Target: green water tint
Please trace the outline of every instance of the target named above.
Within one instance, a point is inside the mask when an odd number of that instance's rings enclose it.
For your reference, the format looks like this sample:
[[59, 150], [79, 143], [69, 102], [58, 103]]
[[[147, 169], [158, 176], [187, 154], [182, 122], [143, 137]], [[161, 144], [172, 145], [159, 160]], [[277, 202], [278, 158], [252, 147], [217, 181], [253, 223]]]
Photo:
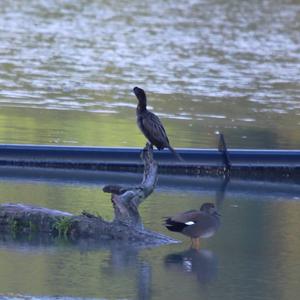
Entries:
[[[144, 147], [145, 139], [139, 131], [135, 123], [135, 110], [132, 109], [126, 113], [109, 115], [105, 115], [82, 112], [70, 111], [59, 111], [23, 108], [2, 108], [0, 112], [0, 143], [66, 145], [109, 146]], [[204, 122], [195, 122], [195, 126], [189, 127], [190, 121], [169, 120], [162, 118], [170, 139], [175, 147], [208, 148], [216, 148], [218, 143], [218, 137], [213, 130], [222, 128], [226, 138], [229, 148], [237, 148], [296, 149], [300, 149], [299, 139], [300, 141], [299, 130], [295, 128], [287, 132], [288, 125], [281, 122], [277, 124], [280, 128], [276, 128], [273, 124], [271, 128], [259, 128], [257, 124], [253, 127], [228, 128], [225, 121], [222, 121], [223, 125], [217, 126], [214, 118]], [[297, 121], [289, 118], [290, 126]], [[241, 137], [247, 135], [247, 140]]]
[[[2, 2], [0, 10], [0, 143], [44, 144], [102, 146], [144, 146], [145, 140], [135, 125], [136, 100], [130, 89], [137, 85], [148, 92], [150, 109], [155, 111], [162, 119], [173, 147], [217, 147], [217, 130], [224, 133], [229, 148], [300, 149], [299, 64], [299, 1], [278, 2], [273, 0], [261, 1], [151, 1], [144, 3], [137, 1], [29, 1], [15, 0]], [[152, 249], [133, 249], [121, 244], [93, 245], [71, 245], [61, 241], [27, 241], [0, 239], [0, 297], [15, 298], [19, 294], [33, 296], [37, 299], [52, 299], [58, 294], [61, 298], [134, 299], [298, 299], [300, 271], [299, 260], [299, 196], [275, 196], [259, 195], [255, 189], [243, 193], [227, 195], [221, 208], [222, 227], [214, 237], [204, 242], [200, 253], [189, 252], [189, 240], [179, 235], [171, 235], [184, 243]], [[83, 210], [97, 212], [106, 219], [112, 218], [112, 209], [109, 196], [102, 193], [98, 187], [69, 185], [60, 185], [21, 181], [0, 183], [1, 203], [10, 202], [29, 203], [79, 214]], [[141, 206], [141, 214], [146, 227], [170, 235], [162, 225], [162, 218], [177, 212], [199, 207], [204, 202], [215, 201], [214, 195], [183, 190], [174, 192], [157, 191]]]
[[230, 147], [255, 148], [300, 148], [299, 113], [299, 31], [297, 27], [299, 4], [295, 2], [280, 4], [272, 0], [253, 4], [243, 1], [209, 1], [178, 3], [150, 2], [142, 5], [137, 1], [124, 1], [116, 7], [113, 3], [102, 1], [79, 1], [74, 2], [34, 1], [29, 5], [20, 0], [8, 1], [0, 8], [0, 106], [0, 143], [19, 143], [116, 146], [143, 146], [145, 140], [135, 126], [135, 112], [136, 100], [131, 90], [137, 85], [145, 89], [149, 97], [149, 106], [161, 117], [174, 147], [216, 147], [216, 131], [224, 132]]
[[[189, 249], [190, 243], [189, 239], [179, 234], [168, 232], [162, 225], [162, 217], [189, 209], [197, 209], [205, 202], [212, 202], [216, 200], [214, 193], [192, 192], [175, 193], [171, 191], [154, 192], [141, 208], [141, 214], [146, 227], [181, 240], [184, 243], [147, 249], [133, 248], [130, 244], [110, 241], [99, 244], [88, 241], [73, 244], [57, 238], [44, 237], [27, 239], [1, 236], [0, 245], [0, 294], [5, 295], [11, 293], [40, 297], [53, 295], [105, 299], [125, 298], [130, 299], [182, 299], [188, 297], [192, 299], [217, 299], [221, 297], [228, 299], [243, 297], [247, 299], [275, 299], [283, 293], [292, 300], [299, 292], [298, 278], [300, 274], [298, 249], [300, 242], [297, 232], [298, 228], [299, 204], [293, 196], [256, 196], [244, 194], [228, 193], [220, 204], [222, 226], [214, 237], [202, 241], [200, 252]], [[73, 212], [79, 211], [89, 206], [109, 218], [112, 212], [110, 201], [97, 188], [68, 185], [27, 184], [21, 183], [1, 183], [0, 188], [2, 201], [18, 202], [22, 194], [23, 201]]]

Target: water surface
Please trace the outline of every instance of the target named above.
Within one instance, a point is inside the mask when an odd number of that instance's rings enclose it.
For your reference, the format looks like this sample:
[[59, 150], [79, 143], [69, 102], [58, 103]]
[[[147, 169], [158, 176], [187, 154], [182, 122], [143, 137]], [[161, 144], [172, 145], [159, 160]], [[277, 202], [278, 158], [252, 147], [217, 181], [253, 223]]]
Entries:
[[145, 142], [135, 126], [135, 112], [136, 100], [131, 91], [134, 86], [139, 85], [149, 93], [149, 106], [158, 113], [165, 124], [173, 144], [178, 147], [214, 147], [216, 143], [215, 131], [225, 132], [231, 147], [300, 148], [299, 126], [300, 104], [299, 94], [300, 62], [300, 22], [299, 18], [300, 4], [297, 0], [280, 2], [272, 0], [260, 1], [217, 0], [209, 1], [205, 0], [140, 2], [136, 1], [49, 1], [35, 0], [28, 3], [18, 0], [4, 2], [0, 9], [0, 105], [0, 143], [67, 144], [115, 146], [141, 146]]
[[[0, 143], [106, 146], [143, 146], [146, 140], [139, 132], [135, 123], [136, 100], [131, 91], [135, 85], [145, 89], [149, 97], [149, 108], [157, 113], [163, 122], [174, 147], [216, 147], [216, 132], [224, 132], [229, 147], [237, 148], [300, 149], [300, 34], [300, 2], [296, 0], [277, 1], [203, 0], [172, 1], [34, 0], [2, 0], [0, 11]], [[275, 183], [267, 191], [263, 189], [264, 183], [246, 183], [243, 191], [229, 190], [223, 202], [217, 198], [222, 216], [222, 226], [216, 235], [203, 243], [200, 252], [190, 250], [188, 238], [174, 234], [182, 243], [150, 249], [142, 249], [118, 243], [96, 245], [89, 243], [72, 244], [47, 238], [18, 239], [0, 236], [0, 298], [9, 299], [179, 299], [298, 299], [300, 294], [299, 219], [300, 212], [298, 186], [287, 187], [281, 193], [281, 184]], [[65, 182], [22, 179], [12, 180], [0, 177], [0, 203], [13, 202], [29, 203], [79, 213], [83, 210], [100, 213], [106, 219], [113, 218], [109, 196], [101, 192], [102, 185]], [[159, 188], [140, 209], [146, 227], [170, 235], [162, 225], [162, 218], [176, 212], [200, 207], [203, 202], [216, 200], [216, 194], [220, 189], [219, 183], [207, 190], [201, 188]]]
[[[217, 190], [181, 192], [175, 189], [160, 188], [141, 206], [141, 213], [146, 227], [179, 239], [182, 243], [147, 249], [137, 248], [126, 243], [112, 242], [97, 244], [90, 242], [71, 243], [47, 237], [17, 239], [11, 236], [0, 236], [0, 295], [10, 297], [19, 295], [30, 295], [41, 299], [57, 295], [61, 297], [108, 299], [198, 299], [295, 299], [300, 292], [298, 282], [300, 274], [299, 253], [300, 240], [298, 233], [300, 208], [298, 199], [293, 193], [282, 195], [277, 194], [260, 196], [250, 193], [246, 194], [236, 193], [229, 182], [227, 193], [221, 203], [216, 196]], [[1, 202], [16, 202], [31, 203], [77, 213], [84, 209], [99, 213], [108, 220], [112, 217], [112, 210], [109, 198], [99, 190], [98, 186], [64, 185], [49, 183], [38, 183], [2, 181], [0, 185]], [[209, 240], [203, 240], [200, 251], [190, 250], [190, 241], [183, 236], [168, 232], [162, 225], [162, 217], [187, 209], [198, 208], [204, 202], [215, 202], [216, 198], [220, 208], [222, 225], [218, 233]]]

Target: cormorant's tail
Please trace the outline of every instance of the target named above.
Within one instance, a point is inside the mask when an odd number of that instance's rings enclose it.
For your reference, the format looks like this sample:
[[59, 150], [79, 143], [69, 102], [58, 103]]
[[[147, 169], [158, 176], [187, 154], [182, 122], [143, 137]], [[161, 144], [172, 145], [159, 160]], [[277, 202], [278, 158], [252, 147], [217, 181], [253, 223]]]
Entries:
[[179, 161], [184, 162], [183, 158], [169, 145], [168, 148], [174, 155], [175, 157], [176, 155], [176, 157]]

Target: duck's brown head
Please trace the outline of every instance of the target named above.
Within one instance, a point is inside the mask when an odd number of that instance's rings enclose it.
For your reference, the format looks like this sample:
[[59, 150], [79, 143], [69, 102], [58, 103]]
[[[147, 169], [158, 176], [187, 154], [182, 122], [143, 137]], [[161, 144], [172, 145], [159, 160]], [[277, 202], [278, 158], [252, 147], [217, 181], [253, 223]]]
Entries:
[[214, 204], [212, 203], [205, 203], [201, 205], [200, 210], [201, 211], [205, 212], [209, 214], [215, 214], [220, 215], [217, 211], [217, 210]]

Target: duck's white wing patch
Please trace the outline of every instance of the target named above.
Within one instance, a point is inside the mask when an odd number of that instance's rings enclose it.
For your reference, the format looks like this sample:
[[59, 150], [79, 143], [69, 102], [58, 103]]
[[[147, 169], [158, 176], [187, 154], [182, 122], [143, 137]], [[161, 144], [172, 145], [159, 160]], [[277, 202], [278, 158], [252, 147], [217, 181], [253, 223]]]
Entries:
[[192, 225], [196, 223], [192, 221], [191, 221], [189, 221], [184, 224], [188, 225]]

